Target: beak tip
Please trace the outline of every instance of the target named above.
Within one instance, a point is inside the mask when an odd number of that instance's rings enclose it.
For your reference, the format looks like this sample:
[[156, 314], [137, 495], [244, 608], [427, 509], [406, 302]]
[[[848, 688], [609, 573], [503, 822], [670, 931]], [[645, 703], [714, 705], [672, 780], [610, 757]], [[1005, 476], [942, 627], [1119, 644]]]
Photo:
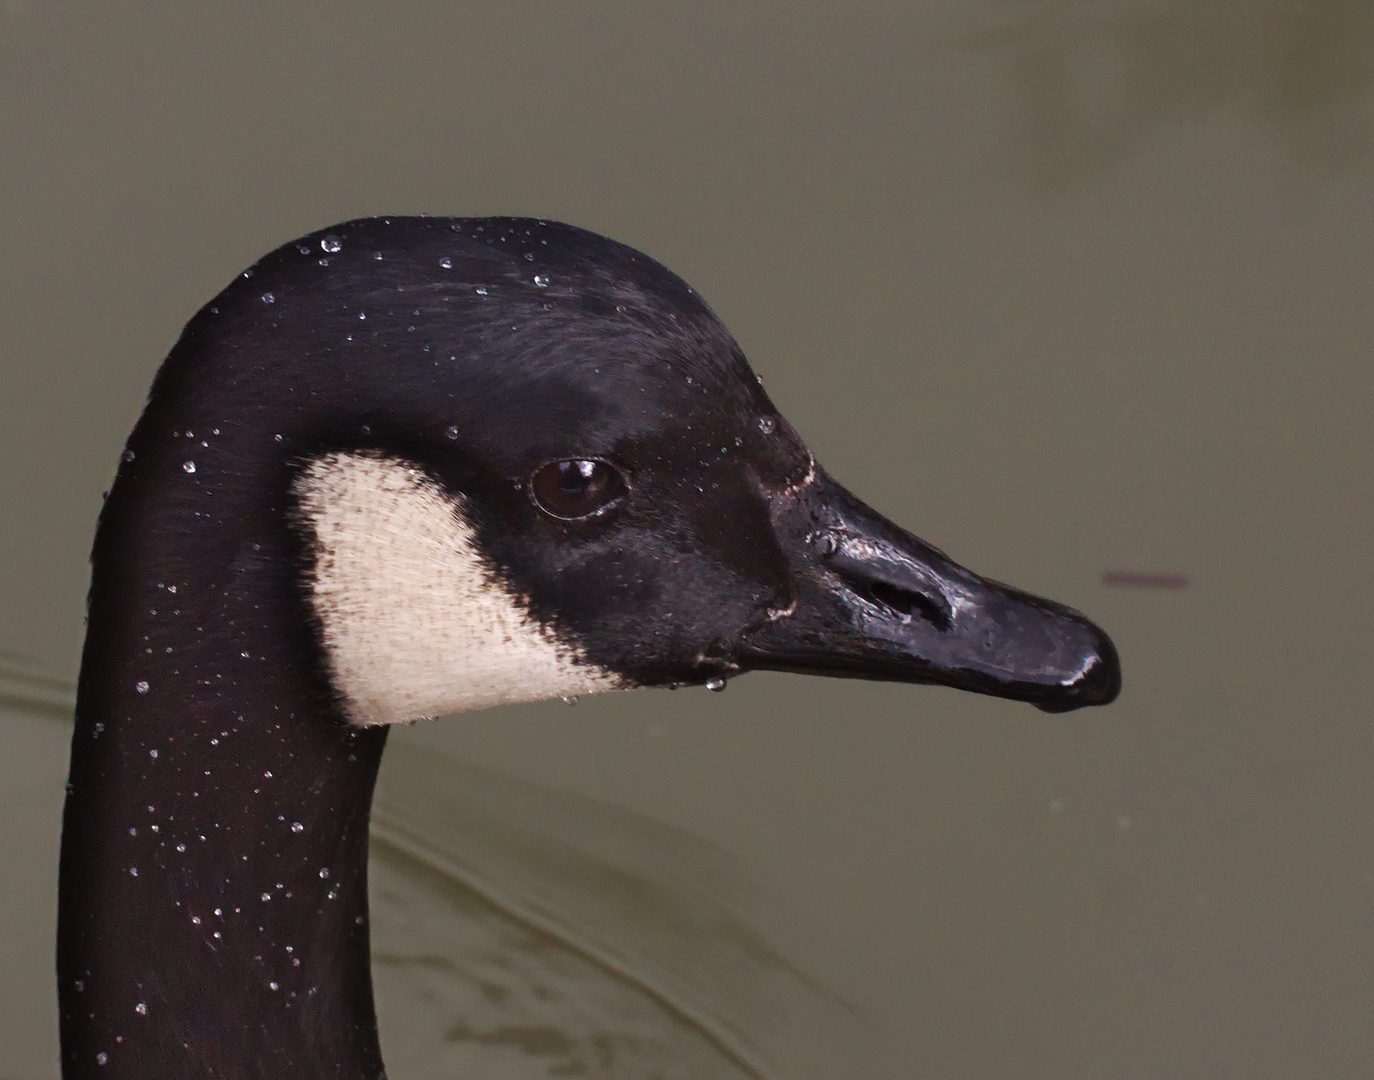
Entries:
[[1034, 703], [1043, 711], [1055, 713], [1071, 711], [1082, 707], [1108, 705], [1120, 694], [1122, 683], [1121, 665], [1117, 651], [1109, 636], [1099, 628], [1088, 622], [1092, 633], [1093, 643], [1081, 672], [1074, 680], [1058, 687], [1055, 695]]

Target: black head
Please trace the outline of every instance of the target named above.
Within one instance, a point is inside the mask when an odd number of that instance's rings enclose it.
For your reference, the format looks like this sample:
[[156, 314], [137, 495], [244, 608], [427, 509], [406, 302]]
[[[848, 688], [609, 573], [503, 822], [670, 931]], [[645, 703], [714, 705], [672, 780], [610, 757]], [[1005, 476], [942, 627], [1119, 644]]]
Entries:
[[[1111, 701], [1120, 685], [1117, 660], [1106, 635], [1074, 612], [979, 579], [874, 513], [830, 480], [767, 397], [734, 340], [698, 295], [666, 268], [628, 247], [576, 228], [537, 220], [397, 218], [353, 221], [285, 246], [264, 259], [194, 318], [155, 385], [148, 413], [131, 443], [140, 471], [161, 467], [191, 492], [218, 484], [221, 472], [262, 477], [239, 518], [271, 531], [270, 511], [290, 510], [292, 475], [328, 454], [361, 455], [412, 470], [453, 500], [486, 574], [567, 658], [622, 686], [700, 683], [758, 667], [953, 685], [1060, 709]], [[215, 433], [194, 453], [170, 434], [181, 427]], [[184, 459], [196, 462], [196, 477], [175, 477]]]

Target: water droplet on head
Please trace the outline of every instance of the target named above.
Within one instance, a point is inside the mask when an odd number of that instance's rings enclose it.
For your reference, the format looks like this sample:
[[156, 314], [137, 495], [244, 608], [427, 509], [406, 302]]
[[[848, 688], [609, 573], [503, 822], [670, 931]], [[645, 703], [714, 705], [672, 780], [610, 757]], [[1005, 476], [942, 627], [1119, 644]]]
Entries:
[[488, 295], [488, 291], [486, 287], [479, 286], [474, 291], [479, 295], [484, 296]]
[[132, 462], [135, 458], [135, 453], [131, 450], [125, 449], [123, 456], [123, 460], [126, 462]]
[[446, 256], [439, 259], [439, 264], [441, 268], [448, 269], [452, 269], [452, 259]]
[[298, 822], [293, 822], [290, 827], [292, 832], [297, 834], [303, 831], [304, 827], [302, 823]]
[[135, 1011], [140, 1015], [146, 1015], [148, 1010], [146, 1003], [139, 1002], [135, 1007]]
[[446, 434], [449, 439], [457, 440], [459, 432], [457, 426], [453, 425], [449, 425], [446, 429]]
[[108, 1056], [106, 1052], [102, 1051], [95, 1055], [96, 1064], [103, 1066], [107, 1064]]
[[269, 305], [275, 303], [275, 294], [268, 292], [261, 295], [262, 302]]
[[383, 253], [379, 251], [375, 252], [373, 257], [375, 261], [383, 261]]
[[312, 250], [309, 244], [301, 243], [297, 245], [298, 251], [302, 254], [310, 254]]
[[727, 684], [725, 677], [716, 676], [706, 680], [704, 686], [709, 690], [715, 692], [720, 692], [725, 690]]
[[761, 432], [766, 435], [772, 434], [775, 429], [776, 423], [774, 418], [770, 417], [763, 417], [758, 420], [758, 425]]
[[322, 250], [328, 253], [336, 253], [341, 250], [341, 240], [336, 235], [330, 234], [322, 238], [320, 242], [320, 246]]
[[533, 278], [535, 285], [540, 288], [547, 288], [551, 280], [548, 275], [536, 274]]
[[189, 460], [183, 463], [183, 470], [189, 474], [192, 474], [196, 472], [196, 467], [194, 462]]
[[136, 683], [136, 691], [141, 694], [149, 692], [149, 683], [145, 680], [141, 680]]

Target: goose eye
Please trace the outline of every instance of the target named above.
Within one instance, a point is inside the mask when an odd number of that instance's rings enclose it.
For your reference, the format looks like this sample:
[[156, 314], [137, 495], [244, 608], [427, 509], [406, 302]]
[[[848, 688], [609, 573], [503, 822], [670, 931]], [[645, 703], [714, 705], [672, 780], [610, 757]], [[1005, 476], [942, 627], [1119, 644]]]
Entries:
[[557, 518], [571, 520], [587, 517], [607, 507], [619, 499], [627, 490], [624, 480], [616, 469], [605, 462], [586, 459], [555, 461], [535, 471], [529, 488], [536, 504], [547, 513]]

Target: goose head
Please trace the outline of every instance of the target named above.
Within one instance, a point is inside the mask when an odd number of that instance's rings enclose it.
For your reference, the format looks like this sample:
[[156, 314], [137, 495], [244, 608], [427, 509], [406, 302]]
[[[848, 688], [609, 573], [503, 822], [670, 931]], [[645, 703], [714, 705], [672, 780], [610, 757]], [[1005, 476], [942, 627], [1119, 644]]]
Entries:
[[97, 538], [63, 845], [58, 959], [66, 1075], [284, 1075], [302, 1068], [375, 1076], [380, 1070], [367, 967], [365, 823], [387, 725], [502, 703], [648, 686], [712, 685], [757, 668], [944, 685], [1062, 710], [1110, 702], [1120, 687], [1119, 663], [1108, 636], [1077, 612], [979, 577], [872, 510], [829, 477], [769, 399], [726, 329], [692, 288], [644, 254], [580, 229], [536, 220], [397, 218], [349, 222], [282, 247], [247, 271], [192, 319], [158, 375], [103, 512]]

